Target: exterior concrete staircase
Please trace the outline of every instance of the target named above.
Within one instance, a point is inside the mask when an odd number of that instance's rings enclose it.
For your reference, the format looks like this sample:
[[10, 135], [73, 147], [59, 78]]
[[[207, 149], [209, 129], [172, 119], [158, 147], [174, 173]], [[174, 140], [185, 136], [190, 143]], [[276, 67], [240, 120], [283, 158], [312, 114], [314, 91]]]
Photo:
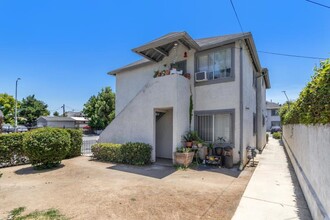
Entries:
[[173, 152], [181, 143], [181, 137], [189, 128], [189, 118], [190, 92], [190, 81], [184, 77], [176, 74], [151, 79], [113, 120], [100, 135], [98, 143], [104, 143], [108, 142], [115, 143], [138, 142], [148, 143], [153, 147], [152, 160], [155, 160], [155, 154], [156, 110], [173, 108]]

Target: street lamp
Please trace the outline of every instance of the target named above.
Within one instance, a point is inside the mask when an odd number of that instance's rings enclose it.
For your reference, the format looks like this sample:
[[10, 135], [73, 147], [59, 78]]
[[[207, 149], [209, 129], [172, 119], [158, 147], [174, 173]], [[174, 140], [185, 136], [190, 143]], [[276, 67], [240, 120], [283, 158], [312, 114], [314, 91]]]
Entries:
[[21, 78], [17, 78], [16, 82], [15, 93], [15, 133], [17, 130], [17, 91], [18, 81], [22, 79]]

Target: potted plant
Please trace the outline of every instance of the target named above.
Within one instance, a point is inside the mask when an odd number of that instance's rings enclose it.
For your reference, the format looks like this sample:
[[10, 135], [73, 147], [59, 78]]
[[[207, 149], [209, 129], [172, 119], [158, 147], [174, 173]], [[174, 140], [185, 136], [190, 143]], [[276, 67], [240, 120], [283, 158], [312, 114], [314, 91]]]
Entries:
[[200, 141], [197, 141], [197, 147], [199, 148], [203, 147], [204, 143], [202, 140], [198, 140]]
[[191, 148], [193, 143], [193, 136], [191, 131], [189, 131], [183, 136], [183, 140], [185, 141], [185, 144], [187, 148]]
[[175, 153], [174, 160], [175, 158], [175, 164], [180, 165], [186, 167], [187, 167], [192, 163], [194, 156], [194, 152], [189, 148], [181, 147], [176, 149], [178, 150]]
[[209, 143], [208, 146], [208, 154], [209, 156], [213, 155], [213, 148], [214, 144], [213, 143]]

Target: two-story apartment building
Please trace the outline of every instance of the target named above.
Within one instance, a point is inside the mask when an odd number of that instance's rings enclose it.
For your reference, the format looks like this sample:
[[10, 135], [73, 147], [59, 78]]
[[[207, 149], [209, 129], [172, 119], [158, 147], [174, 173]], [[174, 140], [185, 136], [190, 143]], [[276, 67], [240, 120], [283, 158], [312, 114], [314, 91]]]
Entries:
[[263, 147], [266, 143], [265, 137], [266, 97], [265, 91], [270, 85], [268, 70], [261, 67], [256, 49], [251, 33], [235, 34], [193, 40], [187, 32], [173, 32], [132, 50], [145, 58], [136, 62], [109, 72], [109, 74], [116, 77], [116, 117], [110, 125], [100, 135], [99, 142], [105, 142], [122, 143], [130, 141], [136, 141], [148, 143], [153, 146], [152, 160], [155, 161], [159, 158], [172, 158], [177, 147], [182, 146], [182, 136], [189, 130], [196, 130], [201, 138], [207, 142], [215, 142], [220, 137], [224, 138], [227, 144], [233, 147], [234, 163], [240, 162], [241, 169], [246, 162], [246, 146], [252, 146]]
[[266, 105], [267, 112], [266, 129], [268, 131], [272, 130], [271, 129], [271, 127], [276, 126], [281, 126], [281, 122], [279, 114], [279, 110], [281, 107], [281, 105], [279, 103], [275, 103], [271, 101], [269, 103], [267, 100]]

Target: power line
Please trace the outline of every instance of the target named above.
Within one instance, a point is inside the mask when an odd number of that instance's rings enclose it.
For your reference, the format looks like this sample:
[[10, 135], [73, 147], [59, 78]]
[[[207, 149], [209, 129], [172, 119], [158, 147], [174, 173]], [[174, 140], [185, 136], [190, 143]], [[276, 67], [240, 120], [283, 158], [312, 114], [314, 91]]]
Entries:
[[330, 9], [330, 6], [329, 6], [316, 2], [310, 0], [306, 0], [306, 1], [320, 6]]
[[299, 55], [287, 54], [283, 53], [279, 53], [264, 51], [257, 51], [260, 53], [270, 54], [274, 55], [283, 56], [293, 57], [300, 58], [310, 59], [325, 60], [326, 58], [321, 57], [305, 56]]
[[[311, 59], [324, 60], [328, 58], [325, 58], [319, 57], [307, 56], [297, 55], [282, 53], [271, 52], [265, 51], [258, 51], [259, 53], [263, 53], [273, 55], [282, 56], [293, 57], [300, 58]], [[244, 36], [244, 32], [240, 21], [234, 5], [232, 1], [233, 0], [230, 0], [232, 7], [233, 10], [236, 16], [236, 18], [240, 27], [242, 33]], [[309, 0], [305, 0], [314, 3], [316, 2], [314, 2]], [[329, 6], [321, 5], [327, 7]], [[318, 4], [317, 2], [316, 4]]]
[[244, 32], [240, 21], [237, 13], [234, 5], [232, 1], [233, 0], [230, 0], [232, 7], [234, 11], [235, 15], [240, 27], [242, 33], [244, 34]]

